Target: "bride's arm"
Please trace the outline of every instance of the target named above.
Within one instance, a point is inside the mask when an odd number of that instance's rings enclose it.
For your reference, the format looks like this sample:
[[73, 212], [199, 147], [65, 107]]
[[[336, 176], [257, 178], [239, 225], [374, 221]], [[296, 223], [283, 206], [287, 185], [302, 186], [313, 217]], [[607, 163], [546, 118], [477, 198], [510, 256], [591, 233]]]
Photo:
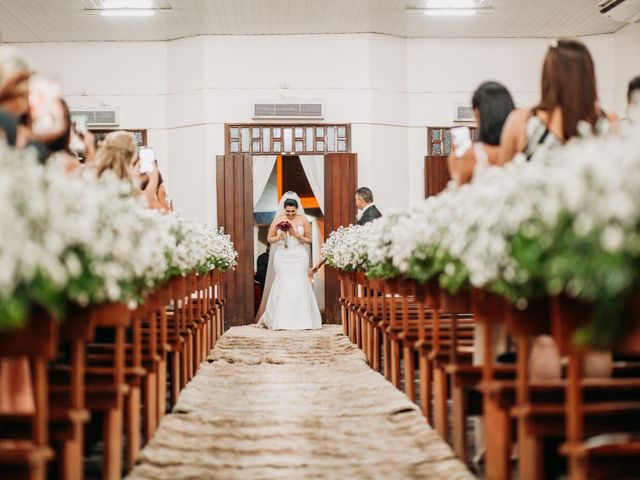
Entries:
[[284, 232], [276, 230], [277, 219], [274, 219], [269, 229], [267, 240], [270, 244], [274, 244], [284, 239]]

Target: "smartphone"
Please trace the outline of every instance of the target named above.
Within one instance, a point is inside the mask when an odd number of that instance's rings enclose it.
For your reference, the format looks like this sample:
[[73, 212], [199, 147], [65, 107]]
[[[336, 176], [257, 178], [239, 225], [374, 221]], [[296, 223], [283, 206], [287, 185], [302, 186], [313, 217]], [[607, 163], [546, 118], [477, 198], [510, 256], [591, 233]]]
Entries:
[[86, 133], [88, 131], [87, 124], [87, 118], [84, 116], [79, 116], [74, 119], [75, 127], [75, 131], [82, 134]]
[[451, 128], [451, 133], [453, 149], [455, 156], [459, 158], [461, 157], [471, 148], [472, 144], [470, 129], [464, 126], [460, 127]]
[[31, 76], [28, 82], [28, 86], [29, 112], [31, 120], [31, 129], [34, 135], [41, 138], [53, 137], [61, 134], [67, 126], [61, 99], [61, 87], [59, 82], [51, 77], [40, 74], [36, 74]]
[[145, 174], [151, 172], [154, 168], [155, 158], [154, 149], [147, 147], [141, 147], [139, 151], [140, 163], [140, 174]]
[[69, 145], [69, 149], [78, 156], [83, 157], [85, 153], [86, 147], [85, 143], [76, 130], [72, 130]]

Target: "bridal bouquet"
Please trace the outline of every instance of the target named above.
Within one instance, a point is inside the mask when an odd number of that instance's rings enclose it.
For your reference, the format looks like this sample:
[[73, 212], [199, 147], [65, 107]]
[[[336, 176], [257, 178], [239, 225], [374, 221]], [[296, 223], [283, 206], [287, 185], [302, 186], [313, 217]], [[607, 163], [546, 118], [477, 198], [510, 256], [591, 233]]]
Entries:
[[287, 233], [291, 231], [292, 226], [290, 222], [286, 221], [281, 221], [276, 225], [276, 229], [285, 233], [284, 242], [284, 247], [288, 249], [288, 237]]

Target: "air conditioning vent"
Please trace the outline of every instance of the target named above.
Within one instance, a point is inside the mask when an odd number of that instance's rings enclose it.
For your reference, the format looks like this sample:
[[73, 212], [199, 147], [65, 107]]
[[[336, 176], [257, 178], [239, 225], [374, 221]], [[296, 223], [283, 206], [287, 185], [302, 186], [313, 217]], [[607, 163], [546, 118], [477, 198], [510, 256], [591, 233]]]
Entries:
[[454, 105], [454, 122], [475, 122], [475, 117], [474, 112], [472, 106], [468, 105]]
[[601, 0], [598, 4], [599, 13], [611, 19], [622, 22], [631, 23], [640, 21], [640, 0]]
[[118, 110], [113, 108], [95, 109], [86, 109], [79, 108], [71, 110], [71, 118], [74, 120], [83, 117], [88, 127], [114, 127], [119, 125], [119, 119]]
[[323, 119], [323, 105], [320, 103], [255, 103], [253, 111], [253, 119], [280, 119], [282, 118]]

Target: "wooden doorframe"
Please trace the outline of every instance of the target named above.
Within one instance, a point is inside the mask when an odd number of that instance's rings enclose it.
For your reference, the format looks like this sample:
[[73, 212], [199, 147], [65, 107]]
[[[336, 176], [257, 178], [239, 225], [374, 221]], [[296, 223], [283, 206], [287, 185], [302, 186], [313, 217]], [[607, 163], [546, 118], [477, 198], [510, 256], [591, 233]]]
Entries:
[[448, 183], [451, 179], [448, 168], [447, 162], [448, 158], [447, 156], [434, 155], [427, 155], [424, 159], [425, 195], [425, 199], [427, 197], [436, 195], [445, 189]]
[[230, 155], [220, 155], [216, 157], [216, 174], [217, 220], [218, 226], [223, 227], [225, 232], [230, 235], [235, 247], [239, 254], [236, 269], [225, 273], [225, 294], [227, 302], [225, 316], [226, 328], [253, 323], [253, 287], [254, 283], [253, 256], [253, 188], [252, 155], [232, 154]]
[[[333, 153], [325, 155], [325, 240], [329, 237], [330, 233], [336, 230], [341, 226], [347, 226], [355, 222], [356, 216], [355, 193], [357, 189], [357, 153]], [[338, 324], [342, 322], [339, 302], [340, 294], [340, 284], [337, 270], [330, 268], [325, 268], [325, 323]]]
[[[218, 224], [230, 235], [239, 254], [238, 265], [235, 270], [226, 274], [226, 327], [254, 324], [253, 281], [254, 248], [253, 243], [253, 183], [252, 154], [228, 154], [216, 156], [216, 188]], [[324, 153], [325, 177], [324, 235], [326, 240], [329, 234], [340, 226], [347, 226], [355, 221], [356, 213], [354, 198], [357, 187], [357, 155], [353, 153]], [[340, 323], [339, 294], [339, 284], [336, 271], [328, 267], [325, 272], [325, 323]], [[319, 153], [308, 153], [315, 156]]]
[[[268, 123], [225, 123], [224, 138], [225, 150], [225, 154], [239, 153], [261, 155], [323, 155], [331, 153], [347, 153], [351, 152], [351, 124], [341, 123], [327, 123], [317, 122], [295, 123], [270, 122]], [[291, 151], [284, 151], [284, 144], [282, 136], [277, 141], [272, 134], [268, 142], [269, 150], [265, 151], [262, 144], [258, 150], [254, 150], [251, 144], [248, 151], [242, 152], [241, 148], [235, 152], [231, 148], [231, 142], [232, 142], [230, 129], [235, 128], [239, 129], [246, 128], [270, 129], [275, 128], [285, 129], [286, 128], [304, 128], [309, 127], [315, 128], [319, 127], [324, 129], [324, 137], [316, 137], [314, 134], [315, 139], [324, 141], [325, 150], [301, 151], [302, 152]], [[337, 145], [335, 150], [331, 151], [327, 150], [327, 127], [345, 128], [345, 137], [336, 136], [336, 141], [341, 139], [345, 140], [345, 150], [339, 151]], [[274, 149], [274, 142], [281, 142], [281, 149], [278, 150]], [[296, 139], [300, 140], [300, 138], [294, 136], [293, 140], [294, 144]], [[318, 143], [314, 141], [314, 147], [318, 147]]]

